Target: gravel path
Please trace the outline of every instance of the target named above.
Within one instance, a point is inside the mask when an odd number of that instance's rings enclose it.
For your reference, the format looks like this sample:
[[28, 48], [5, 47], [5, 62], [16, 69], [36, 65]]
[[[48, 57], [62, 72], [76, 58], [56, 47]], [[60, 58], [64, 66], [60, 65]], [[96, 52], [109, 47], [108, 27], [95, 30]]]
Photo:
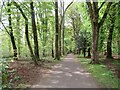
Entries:
[[86, 72], [84, 69], [76, 59], [74, 55], [72, 54], [68, 54], [61, 63], [57, 64], [58, 65], [53, 66], [53, 69], [46, 73], [40, 82], [35, 85], [32, 85], [32, 88], [99, 88], [99, 87], [93, 79], [90, 74], [91, 73]]

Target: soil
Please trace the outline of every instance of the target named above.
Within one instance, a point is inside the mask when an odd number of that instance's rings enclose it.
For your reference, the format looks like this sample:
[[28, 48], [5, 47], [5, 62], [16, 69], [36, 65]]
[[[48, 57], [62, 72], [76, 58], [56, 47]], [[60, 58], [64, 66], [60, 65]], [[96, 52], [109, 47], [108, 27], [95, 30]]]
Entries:
[[113, 55], [113, 59], [104, 59], [104, 62], [103, 62], [107, 67], [107, 68], [111, 70], [115, 76], [117, 76], [120, 80], [120, 66], [115, 64], [113, 64], [113, 62], [117, 62], [120, 63], [120, 56], [116, 55]]
[[15, 61], [11, 63], [10, 64], [9, 70], [15, 69], [17, 72], [16, 71], [16, 76], [19, 76], [20, 79], [16, 81], [14, 81], [14, 85], [15, 87], [19, 85], [20, 84], [26, 85], [24, 86], [26, 87], [32, 85], [38, 82], [39, 82], [38, 79], [39, 76], [39, 80], [41, 79], [44, 74], [45, 73], [51, 68], [47, 66], [49, 65], [47, 64], [52, 65], [51, 63], [48, 63], [43, 66], [35, 66], [33, 62], [25, 61], [21, 60], [23, 61]]
[[[29, 87], [38, 83], [47, 72], [49, 72], [50, 69], [51, 71], [51, 66], [54, 64], [51, 62], [47, 62], [42, 66], [35, 66], [33, 62], [24, 60], [19, 60], [21, 61], [15, 61], [10, 63], [10, 65], [9, 70], [16, 69], [17, 73], [16, 71], [16, 75], [20, 77], [20, 79], [14, 82], [15, 86], [15, 88], [18, 84], [22, 84], [25, 85]], [[115, 59], [108, 59], [102, 60], [105, 62], [103, 62], [108, 68], [109, 69], [113, 72], [115, 76], [117, 76], [120, 80], [120, 69], [118, 65], [113, 64], [114, 61], [116, 61], [120, 62], [120, 60], [118, 57], [117, 59], [115, 55], [114, 58]], [[71, 56], [73, 56], [72, 54]]]
[[[111, 60], [113, 61], [108, 61], [108, 60], [107, 58], [106, 62], [107, 60], [106, 65], [108, 68], [109, 69], [113, 72], [113, 74], [119, 78], [120, 80], [120, 67], [117, 65], [113, 64], [113, 62], [117, 60], [113, 59]], [[118, 61], [119, 63], [120, 61], [120, 60]]]

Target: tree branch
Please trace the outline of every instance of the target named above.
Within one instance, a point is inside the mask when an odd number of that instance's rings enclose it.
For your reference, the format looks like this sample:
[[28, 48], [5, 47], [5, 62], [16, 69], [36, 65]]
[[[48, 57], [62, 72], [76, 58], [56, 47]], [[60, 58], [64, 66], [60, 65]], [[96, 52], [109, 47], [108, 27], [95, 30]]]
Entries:
[[24, 19], [28, 21], [28, 20], [21, 8], [15, 1], [13, 2], [15, 6], [19, 9], [21, 13], [24, 18]]
[[4, 28], [8, 34], [9, 35], [11, 34], [9, 32], [2, 21], [0, 21], [2, 24]]
[[104, 4], [105, 4], [106, 0], [105, 0], [98, 9], [98, 13]]
[[62, 18], [60, 23], [60, 27], [61, 29], [61, 25], [62, 25], [65, 14], [68, 8], [72, 5], [73, 1], [66, 7], [65, 11], [63, 11], [63, 16], [60, 17]]
[[88, 8], [88, 12], [90, 16], [91, 22], [93, 19], [93, 8], [91, 3], [90, 0], [86, 0], [86, 1]]
[[64, 15], [65, 14], [67, 10], [73, 2], [73, 0], [66, 8], [63, 14]]
[[108, 2], [108, 4], [106, 8], [103, 16], [100, 22], [99, 23], [99, 28], [102, 26], [105, 20], [110, 9], [110, 7], [112, 4], [112, 2]]

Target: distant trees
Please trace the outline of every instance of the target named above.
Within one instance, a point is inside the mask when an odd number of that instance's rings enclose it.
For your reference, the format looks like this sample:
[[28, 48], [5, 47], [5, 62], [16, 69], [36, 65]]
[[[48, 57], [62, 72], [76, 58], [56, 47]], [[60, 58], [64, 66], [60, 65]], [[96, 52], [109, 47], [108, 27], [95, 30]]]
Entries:
[[[116, 18], [119, 19], [119, 15], [118, 16], [115, 14], [119, 14], [119, 10], [117, 11], [113, 10], [119, 7], [119, 3], [115, 3], [117, 6], [113, 9], [114, 3], [112, 7], [111, 8], [112, 2], [90, 2], [90, 0], [86, 0], [89, 2], [83, 3], [75, 3], [71, 2], [66, 6], [64, 1], [60, 1], [56, 0], [56, 2], [39, 2], [35, 1], [35, 2], [32, 1], [28, 3], [29, 2], [17, 2], [13, 0], [12, 2], [4, 1], [3, 2], [2, 9], [0, 12], [0, 20], [4, 28], [2, 28], [2, 35], [1, 35], [4, 40], [3, 47], [2, 45], [2, 50], [4, 51], [8, 50], [7, 52], [9, 51], [12, 56], [12, 53], [16, 59], [19, 56], [29, 57], [33, 60], [36, 65], [38, 64], [37, 61], [48, 56], [50, 56], [58, 60], [60, 60], [60, 56], [64, 55], [66, 53], [70, 53], [74, 51], [74, 49], [77, 50], [77, 53], [80, 54], [82, 50], [85, 58], [87, 55], [87, 51], [88, 53], [88, 57], [91, 57], [91, 46], [92, 48], [92, 58], [91, 63], [99, 63], [98, 58], [98, 54], [107, 50], [107, 58], [111, 58], [112, 56], [112, 51], [114, 52], [116, 51], [116, 47], [117, 45], [118, 52], [116, 53], [120, 54], [120, 50], [119, 29], [119, 24], [118, 26], [119, 21], [115, 21]], [[118, 41], [117, 44], [114, 40], [114, 39]], [[54, 15], [53, 10], [55, 10], [55, 14]], [[8, 18], [6, 21], [6, 14]], [[115, 29], [117, 29], [118, 27], [118, 31], [114, 30]], [[7, 37], [9, 34], [10, 38]], [[90, 18], [87, 16], [90, 15]], [[98, 53], [98, 49], [99, 47], [99, 51]], [[6, 33], [7, 31], [8, 35]], [[106, 16], [109, 15], [108, 17]], [[91, 39], [92, 36], [92, 41]], [[5, 45], [8, 44], [10, 45]], [[11, 48], [12, 45], [12, 50]]]
[[[75, 48], [74, 53], [81, 54], [82, 51], [83, 54], [85, 58], [87, 56], [86, 53], [88, 52], [88, 57], [91, 57], [90, 50], [90, 46], [91, 46], [89, 42], [91, 41], [89, 41], [91, 36], [87, 29], [87, 28], [85, 28], [84, 25], [84, 24], [87, 26], [85, 27], [87, 27], [88, 26], [84, 22], [84, 20], [82, 20], [88, 16], [84, 16], [84, 15], [88, 15], [82, 11], [84, 10], [86, 8], [82, 8], [84, 9], [82, 10], [80, 8], [78, 3], [78, 6], [76, 3], [75, 5], [71, 7], [69, 12], [67, 13], [69, 13], [68, 16], [70, 20], [71, 26], [72, 24], [73, 32], [73, 36], [75, 44]], [[83, 5], [84, 6], [84, 4], [80, 4], [82, 6]], [[80, 9], [81, 11], [80, 13]]]
[[[64, 56], [64, 24], [65, 22], [64, 23], [65, 19], [65, 14], [67, 10], [72, 4], [74, 2], [69, 3], [65, 9], [64, 11], [64, 2], [61, 2], [60, 0], [61, 5], [60, 12], [61, 10], [60, 15], [60, 20], [58, 14], [58, 8], [59, 10], [58, 5], [58, 1], [56, 1], [55, 4], [55, 19], [56, 23], [55, 21], [56, 25], [55, 24], [57, 30], [58, 29], [57, 31], [56, 29], [56, 36], [55, 40], [56, 54], [56, 59], [58, 59], [59, 60], [61, 55], [63, 54]], [[59, 18], [60, 22], [58, 20]]]
[[64, 1], [62, 1], [60, 0], [60, 13], [59, 11], [60, 15], [59, 26], [59, 45], [60, 57], [63, 53], [64, 56], [64, 32], [65, 24], [64, 26], [65, 22], [65, 16], [66, 12], [73, 3], [73, 1], [69, 3], [66, 7], [65, 9], [64, 6]]

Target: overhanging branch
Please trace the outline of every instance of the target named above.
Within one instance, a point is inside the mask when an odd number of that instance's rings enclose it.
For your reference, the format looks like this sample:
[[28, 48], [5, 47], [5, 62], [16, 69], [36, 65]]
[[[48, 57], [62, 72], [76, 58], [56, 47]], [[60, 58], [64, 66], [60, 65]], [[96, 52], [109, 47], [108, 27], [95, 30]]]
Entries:
[[110, 9], [110, 7], [112, 4], [112, 2], [108, 2], [108, 4], [106, 8], [103, 16], [99, 23], [99, 28], [102, 26], [105, 20]]
[[107, 1], [105, 0], [98, 9], [99, 12], [100, 10], [105, 3]]
[[0, 21], [2, 24], [4, 28], [8, 34], [9, 35], [11, 34], [9, 32], [2, 21]]

